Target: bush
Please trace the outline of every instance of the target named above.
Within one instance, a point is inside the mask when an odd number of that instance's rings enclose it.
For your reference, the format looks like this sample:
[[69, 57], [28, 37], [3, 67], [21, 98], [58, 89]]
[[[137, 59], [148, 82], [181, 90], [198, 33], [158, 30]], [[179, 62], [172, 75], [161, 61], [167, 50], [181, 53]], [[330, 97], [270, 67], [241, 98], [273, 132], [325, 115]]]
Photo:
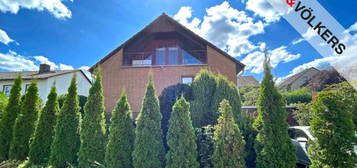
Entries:
[[211, 168], [213, 167], [212, 160], [211, 160], [214, 149], [213, 140], [213, 136], [214, 128], [210, 125], [208, 125], [201, 128], [196, 128], [195, 131], [197, 138], [196, 142], [197, 146], [198, 156], [198, 160], [200, 163], [200, 168]]
[[80, 146], [79, 127], [80, 120], [81, 118], [79, 110], [80, 108], [78, 104], [77, 88], [76, 83], [76, 78], [77, 77], [73, 76], [71, 83], [68, 89], [68, 94], [67, 94], [62, 107], [57, 117], [57, 122], [55, 128], [55, 132], [53, 142], [51, 146], [51, 153], [49, 163], [52, 166], [57, 168], [66, 166], [71, 165], [75, 165], [77, 160], [77, 154]]
[[151, 74], [149, 74], [149, 80], [142, 105], [142, 108], [139, 114], [137, 122], [135, 143], [134, 147], [133, 156], [133, 164], [135, 168], [160, 168], [164, 166], [165, 160], [165, 151], [163, 143], [163, 135], [161, 127], [161, 123], [162, 117], [160, 112], [158, 99], [155, 95], [155, 90]]
[[34, 137], [31, 144], [30, 143], [29, 159], [31, 163], [36, 164], [42, 164], [47, 163], [50, 156], [50, 151], [52, 140], [53, 142], [54, 129], [56, 122], [56, 116], [59, 112], [59, 108], [57, 99], [57, 95], [55, 86], [53, 86], [47, 98], [47, 101], [39, 116], [39, 120], [34, 133]]
[[242, 101], [242, 105], [247, 106], [255, 106], [259, 96], [259, 87], [255, 86], [245, 86], [243, 87], [239, 87], [239, 91]]
[[309, 126], [312, 118], [311, 105], [311, 103], [306, 104], [302, 103], [298, 103], [296, 104], [292, 104], [297, 107], [297, 109], [294, 113], [294, 117], [297, 121], [299, 125], [305, 126]]
[[197, 149], [195, 141], [196, 137], [195, 136], [194, 130], [190, 116], [189, 108], [189, 103], [182, 97], [178, 99], [173, 107], [172, 115], [169, 121], [169, 128], [167, 136], [167, 142], [169, 147], [169, 151], [167, 152], [166, 157], [167, 162], [166, 164], [166, 168], [198, 168], [199, 164], [196, 159], [197, 153]]
[[311, 122], [311, 133], [315, 138], [309, 150], [312, 162], [311, 168], [352, 168], [356, 166], [356, 154], [353, 152], [356, 139], [354, 132], [355, 127], [352, 121], [352, 114], [350, 106], [348, 104], [349, 102], [344, 100], [344, 96], [334, 91], [326, 91], [318, 94], [312, 106], [313, 114], [313, 118]]
[[29, 141], [35, 129], [35, 125], [37, 121], [39, 110], [39, 98], [37, 85], [35, 81], [32, 81], [26, 92], [24, 100], [22, 104], [21, 111], [15, 122], [12, 139], [10, 147], [9, 156], [10, 159], [19, 160], [25, 160], [28, 155], [29, 149]]
[[283, 92], [282, 95], [287, 105], [293, 104], [296, 103], [308, 103], [312, 101], [312, 95], [310, 89], [305, 87], [300, 89], [288, 92]]
[[162, 115], [162, 119], [161, 123], [162, 129], [163, 131], [165, 148], [167, 149], [166, 137], [168, 129], [168, 124], [172, 110], [172, 108], [177, 99], [181, 97], [179, 96], [184, 96], [186, 100], [191, 101], [192, 101], [192, 90], [190, 86], [186, 84], [184, 84], [178, 83], [180, 84], [173, 85], [168, 87], [164, 89], [159, 97], [160, 107], [160, 111]]
[[134, 149], [135, 129], [132, 118], [132, 112], [124, 89], [120, 98], [115, 109], [114, 109], [112, 113], [111, 124], [109, 130], [110, 134], [109, 135], [109, 141], [106, 148], [106, 152], [105, 159], [107, 168], [133, 168], [132, 157], [132, 153]]
[[105, 148], [106, 144], [106, 130], [104, 110], [105, 109], [104, 104], [104, 100], [102, 84], [102, 77], [97, 73], [95, 80], [90, 89], [88, 99], [84, 107], [84, 114], [83, 119], [81, 123], [80, 134], [81, 143], [78, 155], [78, 159], [79, 167], [86, 168], [96, 166], [94, 163], [96, 162], [104, 165]]
[[8, 155], [10, 146], [10, 143], [12, 139], [13, 129], [14, 124], [18, 114], [20, 113], [21, 109], [21, 87], [22, 81], [21, 76], [19, 76], [15, 79], [13, 87], [11, 88], [10, 95], [7, 106], [6, 107], [3, 113], [3, 116], [0, 121], [0, 161], [3, 161], [8, 159]]

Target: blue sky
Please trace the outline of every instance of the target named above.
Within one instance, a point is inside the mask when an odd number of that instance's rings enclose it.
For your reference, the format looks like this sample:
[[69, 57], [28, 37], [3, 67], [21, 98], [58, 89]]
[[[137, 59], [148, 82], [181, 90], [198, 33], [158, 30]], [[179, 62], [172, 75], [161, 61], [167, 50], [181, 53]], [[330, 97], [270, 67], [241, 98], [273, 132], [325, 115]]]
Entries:
[[[326, 68], [328, 64], [306, 41], [299, 40], [301, 36], [263, 0], [240, 0], [232, 1], [210, 0], [125, 0], [107, 0], [103, 1], [87, 0], [31, 0], [27, 1], [17, 0], [0, 0], [0, 71], [21, 71], [36, 70], [40, 63], [50, 63], [54, 69], [86, 68], [94, 64], [157, 17], [164, 12], [173, 17], [184, 25], [213, 43], [247, 65], [244, 75], [252, 75], [260, 80], [262, 76], [261, 69], [261, 63], [263, 56], [263, 48], [267, 47], [272, 58], [273, 74], [280, 79], [298, 72], [308, 67], [314, 66], [321, 69]], [[318, 0], [346, 29], [357, 32], [357, 15], [355, 11], [357, 0]]]

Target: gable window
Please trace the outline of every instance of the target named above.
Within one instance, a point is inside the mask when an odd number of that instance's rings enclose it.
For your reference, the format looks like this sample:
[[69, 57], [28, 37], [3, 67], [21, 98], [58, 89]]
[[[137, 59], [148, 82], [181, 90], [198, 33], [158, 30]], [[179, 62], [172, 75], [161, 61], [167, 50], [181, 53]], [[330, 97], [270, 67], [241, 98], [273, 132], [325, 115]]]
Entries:
[[10, 92], [12, 87], [12, 85], [4, 85], [3, 88], [3, 92], [8, 98], [10, 96]]
[[178, 49], [177, 47], [169, 47], [168, 50], [168, 64], [171, 65], [175, 65], [179, 64], [179, 61], [178, 54], [179, 56]]
[[193, 77], [191, 76], [183, 76], [181, 79], [181, 83], [186, 84], [191, 84], [193, 81]]

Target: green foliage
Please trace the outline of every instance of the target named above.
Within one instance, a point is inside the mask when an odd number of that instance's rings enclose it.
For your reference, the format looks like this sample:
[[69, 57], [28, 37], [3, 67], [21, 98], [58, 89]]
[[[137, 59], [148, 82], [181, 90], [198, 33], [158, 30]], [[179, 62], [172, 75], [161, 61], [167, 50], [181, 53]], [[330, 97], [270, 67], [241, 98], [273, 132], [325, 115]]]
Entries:
[[102, 83], [102, 77], [98, 74], [96, 77], [95, 81], [89, 91], [88, 99], [84, 107], [84, 115], [83, 119], [81, 123], [80, 136], [81, 142], [80, 149], [78, 155], [78, 159], [79, 167], [83, 168], [87, 168], [95, 166], [95, 162], [99, 163], [104, 164], [105, 149], [106, 143], [106, 130], [104, 110], [104, 101]]
[[192, 83], [193, 99], [191, 106], [191, 116], [194, 128], [195, 127], [200, 127], [208, 125], [212, 125], [216, 123], [217, 117], [217, 116], [216, 112], [211, 110], [210, 107], [212, 107], [212, 98], [214, 95], [216, 88], [216, 80], [214, 75], [206, 70], [201, 70], [197, 75]]
[[22, 81], [21, 76], [18, 76], [15, 80], [10, 92], [10, 96], [8, 102], [8, 103], [3, 113], [3, 115], [0, 121], [0, 161], [3, 161], [8, 159], [8, 154], [10, 147], [10, 143], [12, 139], [13, 129], [14, 124], [18, 114], [20, 113], [21, 109], [21, 87]]
[[79, 149], [80, 144], [79, 131], [80, 118], [81, 118], [79, 110], [80, 108], [78, 104], [77, 88], [76, 83], [76, 78], [77, 77], [73, 76], [71, 83], [68, 89], [68, 94], [67, 94], [63, 105], [57, 117], [57, 122], [55, 128], [55, 133], [52, 145], [51, 146], [51, 152], [50, 159], [49, 163], [54, 167], [64, 167], [71, 164], [76, 164], [77, 156], [76, 156]]
[[255, 146], [256, 151], [257, 155], [256, 162], [256, 168], [291, 168], [295, 166], [296, 162], [295, 148], [292, 143], [288, 135], [288, 125], [285, 121], [287, 117], [287, 112], [285, 111], [284, 104], [282, 97], [275, 86], [272, 74], [271, 74], [269, 65], [269, 61], [266, 57], [264, 64], [264, 70], [265, 74], [261, 84], [260, 92], [261, 92], [257, 103], [258, 107], [258, 116], [255, 121], [254, 125], [258, 132], [256, 139]]
[[57, 95], [55, 86], [53, 86], [47, 98], [47, 101], [45, 105], [40, 114], [37, 126], [34, 133], [34, 137], [30, 145], [29, 158], [30, 162], [34, 164], [42, 164], [47, 163], [50, 156], [50, 149], [52, 141], [53, 141], [54, 129], [56, 122], [56, 116], [59, 112], [59, 108], [57, 99]]
[[3, 92], [0, 92], [0, 122], [3, 114], [8, 101], [7, 97], [6, 96]]
[[124, 89], [115, 109], [112, 113], [111, 124], [109, 130], [110, 134], [109, 135], [109, 141], [107, 146], [106, 151], [105, 159], [107, 168], [133, 168], [132, 157], [132, 153], [134, 149], [135, 132], [135, 128], [131, 116], [132, 112]]
[[172, 107], [178, 98], [183, 95], [184, 96], [186, 100], [191, 101], [192, 99], [192, 90], [190, 86], [190, 85], [179, 83], [180, 84], [173, 85], [168, 87], [164, 89], [159, 97], [160, 107], [160, 111], [162, 115], [162, 121], [161, 121], [164, 138], [163, 137], [165, 148], [168, 149], [167, 146], [166, 137], [168, 129], [168, 124], [172, 110]]
[[240, 129], [245, 142], [245, 153], [246, 151], [245, 159], [246, 167], [249, 168], [255, 168], [256, 154], [254, 147], [254, 141], [256, 137], [257, 133], [253, 126], [254, 119], [251, 117], [245, 114], [242, 114], [239, 123], [237, 123]]
[[311, 90], [309, 88], [305, 87], [304, 88], [300, 88], [300, 89], [288, 92], [283, 92], [282, 95], [284, 99], [288, 105], [295, 103], [307, 103], [311, 102], [312, 98]]
[[215, 125], [214, 138], [214, 153], [212, 157], [214, 168], [245, 168], [244, 153], [244, 145], [245, 143], [238, 127], [238, 126], [234, 120], [234, 117], [232, 111], [232, 107], [230, 106], [228, 101], [224, 99], [220, 104], [219, 113], [220, 111], [221, 115], [218, 120], [218, 124]]
[[39, 110], [39, 98], [37, 85], [35, 81], [32, 81], [26, 92], [24, 100], [22, 103], [21, 111], [17, 118], [13, 129], [13, 133], [12, 140], [10, 145], [9, 158], [16, 160], [25, 160], [28, 154], [29, 150], [29, 141], [35, 129], [35, 125], [37, 121]]
[[299, 103], [295, 104], [292, 104], [297, 107], [297, 111], [294, 112], [294, 117], [297, 121], [299, 125], [305, 126], [309, 126], [312, 118], [311, 105], [311, 103], [306, 104], [304, 103]]
[[[81, 115], [83, 118], [84, 114], [84, 107], [87, 101], [87, 97], [82, 95], [78, 95], [80, 110]], [[59, 95], [58, 98], [59, 107], [62, 108], [64, 102], [66, 97], [66, 94], [62, 94], [64, 95]]]
[[353, 145], [356, 141], [356, 137], [354, 137], [354, 125], [352, 121], [352, 115], [350, 107], [348, 104], [349, 102], [344, 100], [344, 95], [334, 91], [327, 91], [319, 93], [312, 106], [313, 114], [313, 118], [311, 122], [311, 133], [316, 138], [309, 149], [309, 152], [313, 163], [310, 167], [315, 168], [353, 168], [357, 162], [356, 154], [352, 152], [354, 148]]
[[141, 110], [138, 117], [136, 131], [136, 136], [133, 154], [133, 164], [135, 168], [159, 168], [164, 166], [165, 158], [165, 152], [163, 142], [162, 140], [163, 136], [161, 125], [162, 116], [160, 112], [158, 99], [155, 95], [155, 90], [154, 85], [152, 81], [152, 76], [153, 75], [149, 74], [149, 82], [148, 82]]
[[169, 149], [168, 154], [167, 152], [166, 157], [167, 162], [166, 164], [166, 168], [198, 168], [200, 163], [196, 160], [197, 152], [197, 147], [195, 141], [196, 138], [189, 111], [190, 105], [185, 99], [186, 98], [180, 97], [182, 98], [178, 99], [173, 107], [173, 109], [169, 123], [169, 128], [167, 138]]
[[208, 125], [201, 128], [196, 128], [196, 132], [197, 140], [196, 140], [198, 155], [198, 160], [200, 164], [200, 168], [211, 168], [213, 167], [212, 160], [212, 155], [214, 150], [213, 137], [214, 128], [210, 125]]
[[245, 106], [255, 106], [259, 96], [259, 87], [255, 86], [246, 86], [242, 87], [239, 87], [239, 92], [242, 100], [242, 104]]

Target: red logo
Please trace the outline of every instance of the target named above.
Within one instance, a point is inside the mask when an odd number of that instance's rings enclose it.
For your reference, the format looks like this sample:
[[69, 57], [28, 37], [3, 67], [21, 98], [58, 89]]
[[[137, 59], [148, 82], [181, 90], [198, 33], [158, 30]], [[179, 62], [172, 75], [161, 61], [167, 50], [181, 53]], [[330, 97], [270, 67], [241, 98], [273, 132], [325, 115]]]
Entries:
[[286, 3], [291, 7], [293, 7], [294, 3], [295, 5], [295, 0], [286, 0]]

